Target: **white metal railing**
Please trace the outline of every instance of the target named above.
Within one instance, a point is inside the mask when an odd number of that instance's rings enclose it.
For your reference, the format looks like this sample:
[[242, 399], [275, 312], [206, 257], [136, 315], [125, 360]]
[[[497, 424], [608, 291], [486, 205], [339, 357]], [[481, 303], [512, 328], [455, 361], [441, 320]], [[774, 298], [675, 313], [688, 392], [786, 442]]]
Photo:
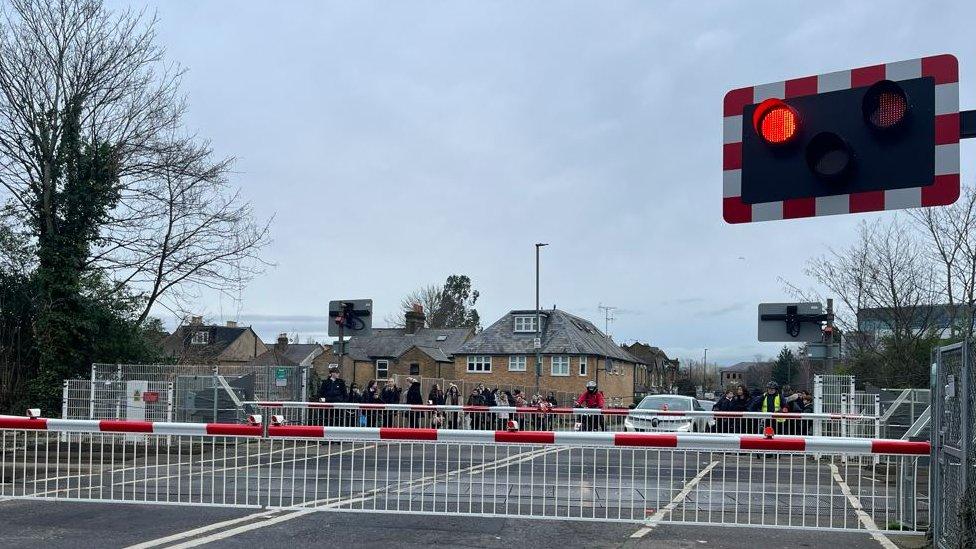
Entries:
[[522, 432], [342, 427], [65, 420], [0, 417], [0, 497], [393, 513], [413, 513], [658, 523], [662, 522], [823, 529], [917, 532], [927, 526], [927, 443], [899, 441], [801, 437], [643, 433]]
[[447, 429], [506, 429], [509, 421], [516, 421], [520, 428], [534, 430], [668, 432], [731, 433], [761, 434], [770, 426], [777, 434], [798, 435], [844, 436], [858, 438], [878, 438], [878, 417], [873, 415], [839, 414], [698, 411], [639, 409], [556, 408], [386, 404], [251, 401], [243, 403], [242, 416], [251, 411], [269, 414], [280, 414], [287, 423], [337, 426], [438, 428]]

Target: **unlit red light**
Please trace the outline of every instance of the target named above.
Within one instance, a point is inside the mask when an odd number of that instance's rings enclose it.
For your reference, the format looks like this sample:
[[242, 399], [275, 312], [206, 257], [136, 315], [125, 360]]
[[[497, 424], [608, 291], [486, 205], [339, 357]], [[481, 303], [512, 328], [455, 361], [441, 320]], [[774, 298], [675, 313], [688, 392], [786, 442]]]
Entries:
[[879, 94], [877, 100], [877, 106], [870, 116], [870, 122], [874, 125], [880, 128], [888, 128], [897, 125], [905, 116], [907, 109], [907, 103], [904, 95], [888, 91]]
[[797, 131], [798, 127], [798, 123], [796, 114], [792, 109], [782, 104], [769, 108], [762, 117], [760, 123], [759, 131], [763, 139], [768, 142], [774, 144], [781, 144], [786, 142], [793, 138]]

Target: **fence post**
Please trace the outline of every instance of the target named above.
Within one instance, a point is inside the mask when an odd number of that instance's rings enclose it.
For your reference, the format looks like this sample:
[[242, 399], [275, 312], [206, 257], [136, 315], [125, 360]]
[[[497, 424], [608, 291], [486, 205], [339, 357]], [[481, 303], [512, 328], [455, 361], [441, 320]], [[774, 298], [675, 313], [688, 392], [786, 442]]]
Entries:
[[212, 369], [213, 398], [213, 407], [212, 405], [213, 413], [213, 422], [216, 423], [218, 422], [218, 384], [219, 366], [215, 365]]
[[89, 414], [87, 419], [95, 419], [95, 409], [96, 387], [96, 367], [93, 363], [91, 373], [89, 393]]
[[63, 383], [62, 398], [62, 404], [61, 419], [68, 419], [68, 382], [66, 379]]
[[[814, 375], [814, 411], [817, 415], [823, 413], [823, 380], [821, 375]], [[814, 436], [823, 436], [823, 419], [818, 419], [814, 424]]]
[[[174, 399], [175, 391], [173, 382], [168, 382], [167, 385], [167, 413], [166, 411], [167, 422], [174, 422]], [[166, 441], [167, 448], [171, 445], [171, 436], [168, 435]]]
[[[300, 400], [303, 402], [309, 401], [309, 397], [307, 389], [308, 385], [308, 380], [309, 366], [302, 367], [301, 387]], [[308, 409], [303, 407], [302, 410], [302, 425], [308, 425], [307, 417]]]

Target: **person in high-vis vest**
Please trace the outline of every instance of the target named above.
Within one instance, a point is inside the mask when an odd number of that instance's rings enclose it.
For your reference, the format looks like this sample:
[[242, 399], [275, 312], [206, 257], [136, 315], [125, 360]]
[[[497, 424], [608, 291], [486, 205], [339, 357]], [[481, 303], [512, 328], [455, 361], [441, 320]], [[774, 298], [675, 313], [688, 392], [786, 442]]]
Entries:
[[[752, 411], [768, 413], [780, 413], [785, 405], [798, 399], [799, 395], [795, 394], [784, 397], [780, 393], [778, 384], [771, 381], [766, 385], [766, 392], [755, 399], [754, 400], [750, 409]], [[776, 433], [783, 433], [786, 421], [786, 418], [778, 418], [774, 420], [768, 420], [760, 422], [762, 427], [772, 427]]]

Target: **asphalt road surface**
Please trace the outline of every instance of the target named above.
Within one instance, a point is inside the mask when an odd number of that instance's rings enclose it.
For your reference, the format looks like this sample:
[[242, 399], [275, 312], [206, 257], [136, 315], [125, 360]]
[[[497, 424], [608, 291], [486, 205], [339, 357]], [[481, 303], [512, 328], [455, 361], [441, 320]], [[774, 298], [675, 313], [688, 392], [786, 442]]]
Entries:
[[[237, 547], [288, 548], [314, 546], [359, 547], [400, 547], [429, 549], [433, 546], [502, 548], [521, 547], [568, 549], [579, 547], [706, 548], [753, 549], [758, 546], [772, 548], [828, 548], [875, 549], [888, 546], [864, 533], [840, 533], [806, 530], [740, 528], [662, 524], [648, 531], [639, 525], [616, 523], [514, 519], [296, 511], [265, 512], [223, 508], [163, 506], [159, 505], [21, 501], [9, 500], [0, 502], [0, 546], [11, 549], [98, 547], [102, 548], [129, 547], [134, 548]], [[899, 547], [903, 539], [884, 540]]]
[[[819, 461], [800, 455], [771, 457], [744, 453], [543, 446], [368, 442], [321, 443], [298, 440], [253, 441], [231, 438], [224, 445], [210, 438], [167, 449], [158, 436], [148, 444], [112, 445], [89, 439], [83, 444], [24, 444], [17, 457], [4, 456], [0, 494], [84, 500], [80, 503], [8, 501], [0, 505], [0, 521], [18, 526], [0, 533], [0, 546], [16, 546], [38, 538], [47, 544], [77, 546], [96, 539], [114, 547], [158, 540], [144, 547], [188, 547], [206, 543], [313, 544], [326, 536], [342, 545], [401, 545], [506, 546], [519, 539], [541, 546], [678, 546], [755, 547], [756, 535], [768, 546], [893, 546], [885, 536], [856, 533], [827, 533], [795, 527], [862, 529], [892, 524], [897, 503], [893, 469], [866, 459]], [[722, 528], [669, 524], [673, 522], [736, 525]], [[191, 506], [185, 503], [231, 505], [237, 509]], [[143, 502], [138, 505], [104, 504], [105, 500]], [[743, 525], [770, 525], [782, 528], [754, 530]]]

